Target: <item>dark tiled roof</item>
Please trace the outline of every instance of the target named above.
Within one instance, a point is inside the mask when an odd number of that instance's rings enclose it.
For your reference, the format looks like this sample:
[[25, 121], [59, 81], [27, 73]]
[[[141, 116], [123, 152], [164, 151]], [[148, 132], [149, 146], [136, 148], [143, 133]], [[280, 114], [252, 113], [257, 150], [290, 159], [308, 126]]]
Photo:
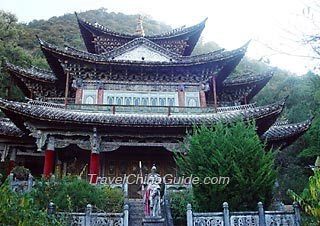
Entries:
[[20, 129], [16, 127], [14, 123], [8, 118], [0, 118], [0, 135], [3, 136], [18, 137], [22, 137], [24, 134]]
[[270, 72], [262, 74], [256, 74], [252, 73], [244, 74], [240, 76], [230, 76], [223, 82], [225, 87], [227, 87], [243, 85], [255, 84], [261, 81], [268, 80], [270, 80], [271, 79], [273, 75], [273, 71], [270, 71]]
[[[39, 38], [40, 43], [43, 51], [47, 51], [51, 53], [60, 55], [64, 58], [72, 58], [84, 61], [91, 63], [102, 64], [129, 64], [133, 66], [136, 64], [141, 65], [150, 65], [167, 66], [165, 67], [171, 66], [194, 65], [198, 65], [213, 62], [217, 62], [238, 57], [242, 58], [246, 51], [249, 42], [237, 49], [229, 51], [214, 51], [209, 53], [193, 56], [181, 56], [175, 59], [177, 61], [167, 62], [155, 62], [123, 60], [114, 60], [109, 58], [113, 56], [109, 53], [101, 54], [94, 54], [68, 47], [63, 48], [49, 43]], [[138, 37], [137, 42], [144, 40]], [[134, 44], [136, 42], [131, 42]]]
[[[192, 32], [196, 30], [203, 29], [205, 24], [207, 20], [207, 17], [206, 19], [202, 21], [198, 24], [188, 27], [183, 26], [179, 28], [171, 30], [171, 31], [156, 35], [150, 35], [152, 36], [146, 35], [145, 37], [152, 40], [153, 39], [161, 39], [168, 38], [172, 36], [178, 36], [182, 34], [186, 34]], [[80, 19], [77, 15], [78, 22], [82, 24], [84, 24], [94, 30], [100, 31], [100, 32], [111, 35], [119, 37], [119, 36], [122, 37], [134, 39], [135, 38], [139, 36], [135, 35], [134, 35], [117, 32], [104, 26], [97, 23], [92, 23], [81, 18]]]
[[[147, 35], [144, 37], [170, 50], [182, 55], [190, 55], [192, 52], [205, 26], [206, 18], [205, 20], [196, 25], [189, 27], [182, 27], [162, 34], [149, 36]], [[94, 42], [95, 37], [111, 40], [111, 42], [107, 44], [108, 46], [107, 50], [102, 51], [105, 52], [119, 47], [119, 43], [124, 44], [138, 37], [137, 35], [125, 34], [113, 31], [97, 23], [92, 24], [82, 19], [77, 16], [78, 24], [83, 38], [88, 51], [92, 53], [102, 53], [96, 49], [96, 45]], [[182, 48], [181, 43], [185, 46]]]
[[[54, 107], [43, 106], [26, 103], [16, 102], [0, 99], [0, 107], [12, 120], [20, 116], [25, 120], [25, 118], [30, 118], [43, 121], [47, 121], [59, 123], [78, 124], [82, 125], [86, 124], [93, 125], [133, 126], [144, 127], [189, 127], [195, 124], [199, 125], [204, 123], [209, 124], [220, 121], [225, 122], [230, 122], [238, 118], [242, 118], [246, 120], [269, 118], [275, 115], [275, 119], [279, 115], [283, 108], [285, 99], [276, 103], [261, 107], [250, 107], [247, 109], [234, 110], [215, 113], [191, 114], [190, 115], [177, 113], [169, 116], [165, 114], [120, 113], [113, 114], [109, 112], [80, 111], [74, 110], [70, 110]], [[22, 128], [25, 126], [18, 120]]]
[[48, 82], [52, 83], [56, 81], [57, 79], [56, 77], [51, 71], [38, 68], [33, 66], [33, 67], [26, 69], [12, 64], [6, 61], [3, 64], [5, 69], [11, 74], [14, 73], [15, 76], [22, 76], [27, 78], [28, 79], [36, 80], [44, 82]]
[[278, 122], [276, 123], [265, 132], [262, 137], [263, 139], [267, 139], [269, 141], [280, 140], [289, 138], [297, 135], [301, 135], [310, 128], [311, 124], [311, 120], [306, 120], [306, 121], [299, 123], [291, 124], [287, 124], [287, 122]]

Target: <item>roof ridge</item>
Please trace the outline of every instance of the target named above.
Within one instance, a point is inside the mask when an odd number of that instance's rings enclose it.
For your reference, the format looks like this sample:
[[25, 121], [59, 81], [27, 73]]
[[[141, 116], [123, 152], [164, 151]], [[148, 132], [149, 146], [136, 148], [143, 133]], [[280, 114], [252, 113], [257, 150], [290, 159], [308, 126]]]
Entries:
[[[143, 37], [150, 38], [161, 38], [174, 36], [180, 34], [187, 33], [198, 28], [202, 26], [204, 27], [206, 22], [208, 18], [206, 18], [197, 24], [187, 27], [184, 25], [180, 27], [176, 28], [173, 29], [167, 32], [162, 33], [155, 35], [146, 35]], [[117, 32], [105, 26], [98, 23], [97, 22], [93, 23], [83, 18], [80, 18], [77, 13], [75, 13], [78, 23], [83, 23], [92, 27], [92, 28], [100, 30], [102, 32], [106, 32], [110, 33], [114, 35], [127, 37], [139, 37], [138, 35], [125, 33]]]

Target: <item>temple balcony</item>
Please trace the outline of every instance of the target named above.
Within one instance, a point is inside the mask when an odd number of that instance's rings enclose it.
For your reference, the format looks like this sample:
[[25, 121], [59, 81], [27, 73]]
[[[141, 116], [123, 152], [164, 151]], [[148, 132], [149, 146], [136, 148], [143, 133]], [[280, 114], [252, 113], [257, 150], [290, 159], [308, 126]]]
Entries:
[[240, 110], [252, 108], [255, 106], [251, 104], [229, 107], [221, 107], [217, 108], [211, 107], [193, 107], [171, 106], [143, 106], [139, 105], [135, 106], [136, 105], [116, 105], [94, 104], [67, 104], [66, 107], [67, 110], [91, 111], [94, 112], [104, 112], [104, 113], [108, 112], [111, 114], [161, 114], [170, 116], [176, 114], [187, 114], [185, 115], [194, 114], [204, 114], [228, 111], [233, 110]]

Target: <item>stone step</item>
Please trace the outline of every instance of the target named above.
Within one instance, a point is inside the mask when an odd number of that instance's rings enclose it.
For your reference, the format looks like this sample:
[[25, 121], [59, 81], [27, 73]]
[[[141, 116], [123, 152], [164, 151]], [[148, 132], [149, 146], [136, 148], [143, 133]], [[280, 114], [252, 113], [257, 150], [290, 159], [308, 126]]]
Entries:
[[144, 204], [142, 199], [130, 199], [128, 200], [129, 208], [129, 215], [130, 213], [129, 224], [131, 226], [142, 226], [142, 220], [144, 217]]

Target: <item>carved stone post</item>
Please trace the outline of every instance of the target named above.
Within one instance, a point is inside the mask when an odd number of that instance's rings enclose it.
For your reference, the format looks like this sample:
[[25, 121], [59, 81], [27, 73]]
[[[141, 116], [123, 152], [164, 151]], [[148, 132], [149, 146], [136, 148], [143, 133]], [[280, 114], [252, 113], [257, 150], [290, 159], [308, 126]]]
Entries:
[[124, 226], [128, 226], [129, 224], [129, 208], [128, 204], [125, 204], [124, 207], [124, 219], [122, 220], [124, 220], [123, 224]]
[[223, 216], [224, 226], [230, 226], [230, 213], [228, 208], [228, 204], [229, 203], [225, 202], [223, 204]]
[[295, 218], [296, 226], [300, 226], [301, 224], [301, 218], [299, 206], [297, 202], [295, 202], [293, 203]]
[[32, 190], [33, 184], [33, 176], [30, 174], [29, 173], [28, 180], [28, 186], [27, 190], [28, 192]]
[[192, 208], [191, 204], [187, 204], [187, 226], [193, 226], [193, 217]]
[[13, 181], [14, 177], [13, 173], [10, 173], [8, 177], [10, 189], [12, 192], [13, 188]]
[[258, 202], [258, 206], [259, 222], [259, 226], [266, 226], [266, 223], [264, 210], [262, 202]]
[[90, 226], [91, 224], [91, 218], [92, 210], [92, 206], [91, 204], [87, 204], [86, 208], [85, 217], [85, 226]]
[[47, 213], [48, 215], [52, 215], [55, 214], [55, 204], [53, 202], [49, 202], [48, 207]]
[[55, 158], [54, 138], [55, 137], [49, 137], [46, 151], [45, 152], [45, 157], [43, 173], [44, 177], [48, 179], [49, 178], [51, 173], [53, 173]]

